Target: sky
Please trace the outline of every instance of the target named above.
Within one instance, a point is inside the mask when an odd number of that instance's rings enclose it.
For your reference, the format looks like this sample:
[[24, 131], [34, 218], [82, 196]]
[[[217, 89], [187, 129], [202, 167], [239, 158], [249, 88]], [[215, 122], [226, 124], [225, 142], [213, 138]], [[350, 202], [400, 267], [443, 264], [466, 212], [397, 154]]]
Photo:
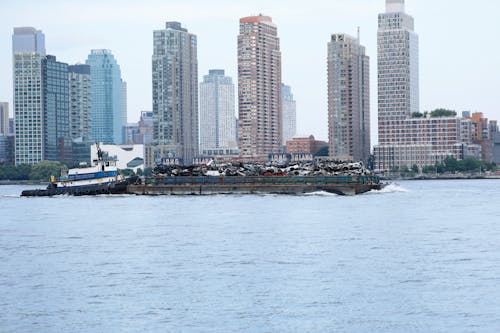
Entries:
[[[282, 82], [291, 86], [297, 105], [297, 126], [299, 135], [314, 135], [317, 139], [326, 140], [328, 135], [327, 120], [327, 44], [332, 33], [347, 33], [355, 36], [358, 26], [361, 32], [361, 42], [370, 58], [371, 122], [372, 145], [377, 142], [377, 76], [376, 61], [377, 15], [385, 11], [385, 0], [255, 0], [251, 1], [227, 0], [88, 0], [84, 1], [62, 0], [1, 0], [0, 5], [0, 100], [9, 102], [12, 117], [12, 73], [11, 38], [14, 27], [29, 26], [44, 31], [47, 54], [55, 55], [58, 60], [71, 64], [84, 63], [91, 49], [111, 49], [121, 67], [122, 77], [128, 84], [128, 122], [139, 121], [140, 110], [152, 110], [151, 85], [151, 60], [153, 45], [153, 30], [163, 29], [165, 21], [178, 21], [198, 38], [198, 69], [200, 82], [209, 69], [224, 69], [237, 85], [237, 38], [240, 18], [261, 13], [270, 16], [278, 27], [282, 56]], [[482, 112], [490, 119], [500, 119], [500, 45], [498, 41], [500, 0], [406, 0], [406, 12], [415, 17], [415, 30], [419, 36], [420, 111], [432, 110], [441, 107], [462, 111]]]

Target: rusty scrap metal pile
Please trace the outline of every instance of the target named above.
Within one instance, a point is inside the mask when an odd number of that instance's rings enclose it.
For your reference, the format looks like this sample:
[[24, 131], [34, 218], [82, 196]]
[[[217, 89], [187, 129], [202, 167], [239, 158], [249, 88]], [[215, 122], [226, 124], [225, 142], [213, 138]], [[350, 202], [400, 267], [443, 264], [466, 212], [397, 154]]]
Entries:
[[158, 177], [195, 176], [210, 176], [214, 177], [225, 176], [240, 176], [244, 177], [251, 176], [340, 176], [369, 175], [372, 173], [365, 168], [362, 162], [349, 162], [333, 160], [317, 160], [313, 162], [292, 162], [284, 164], [282, 163], [252, 164], [246, 163], [218, 163], [211, 161], [205, 165], [199, 166], [189, 166], [189, 167], [169, 165], [160, 165], [154, 168], [154, 175]]

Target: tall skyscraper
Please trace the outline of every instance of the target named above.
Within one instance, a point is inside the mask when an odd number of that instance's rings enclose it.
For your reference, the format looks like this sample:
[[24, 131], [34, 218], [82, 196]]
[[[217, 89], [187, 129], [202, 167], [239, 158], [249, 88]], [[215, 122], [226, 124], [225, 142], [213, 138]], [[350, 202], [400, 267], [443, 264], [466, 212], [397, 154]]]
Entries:
[[41, 55], [41, 56], [45, 56], [46, 51], [45, 48], [45, 36], [41, 30], [37, 30], [31, 27], [18, 27], [14, 29], [14, 33], [12, 37], [12, 45], [13, 55], [17, 53], [37, 53]]
[[42, 89], [43, 85], [42, 70], [42, 61], [45, 55], [44, 35], [41, 31], [28, 27], [14, 28], [14, 33], [12, 37], [13, 64], [14, 108], [15, 130], [15, 164], [34, 164], [44, 159], [43, 120], [43, 96]]
[[333, 34], [328, 45], [328, 104], [329, 154], [331, 158], [346, 160], [351, 160], [367, 162], [370, 154], [370, 122], [369, 69], [369, 58], [365, 54], [365, 47], [360, 45], [359, 38], [354, 38], [346, 34]]
[[240, 157], [244, 159], [255, 160], [267, 160], [269, 154], [282, 152], [282, 116], [281, 93], [281, 55], [276, 25], [272, 21], [271, 17], [261, 15], [240, 18], [240, 33], [238, 37], [238, 100], [239, 104], [238, 141]]
[[0, 164], [13, 164], [14, 138], [9, 131], [9, 108], [7, 102], [0, 102]]
[[150, 145], [153, 141], [153, 112], [149, 111], [141, 111], [141, 114], [140, 119], [138, 123], [139, 127], [139, 134], [140, 138], [139, 141], [141, 144]]
[[193, 159], [198, 153], [199, 144], [198, 113], [198, 82], [197, 41], [196, 35], [189, 33], [187, 29], [183, 28], [179, 22], [166, 22], [165, 30], [154, 30], [153, 35], [152, 80], [154, 131], [153, 143], [155, 147], [155, 158], [173, 157], [181, 159], [185, 165], [191, 164]]
[[44, 159], [54, 161], [64, 161], [66, 157], [65, 151], [71, 148], [69, 125], [70, 120], [69, 113], [69, 93], [68, 64], [57, 61], [55, 56], [48, 55], [42, 60], [43, 92], [43, 126], [44, 148]]
[[404, 12], [404, 0], [386, 0], [386, 13], [379, 14], [378, 23], [378, 116], [379, 141], [380, 145], [400, 143], [403, 134], [401, 126], [403, 121], [413, 113], [419, 111], [419, 89], [418, 36], [414, 31], [414, 18]]
[[296, 102], [292, 93], [291, 87], [282, 83], [281, 87], [282, 105], [282, 145], [285, 146], [287, 141], [293, 138], [296, 134]]
[[89, 140], [91, 136], [90, 106], [91, 102], [91, 93], [90, 66], [88, 65], [79, 64], [77, 65], [68, 66], [69, 84], [69, 118], [70, 136], [72, 139], [83, 138]]
[[224, 70], [209, 70], [209, 74], [204, 76], [203, 82], [200, 83], [200, 150], [206, 150], [210, 149], [236, 147], [235, 105], [234, 94], [234, 86], [231, 77], [225, 76]]
[[123, 127], [127, 124], [123, 120], [122, 95], [123, 88], [120, 67], [110, 50], [100, 49], [92, 50], [85, 64], [90, 65], [91, 92], [91, 129], [93, 141], [111, 144], [121, 144], [123, 139]]
[[9, 135], [9, 104], [6, 102], [0, 102], [0, 135], [4, 135], [5, 136]]
[[123, 128], [122, 129], [122, 143], [126, 143], [125, 127], [127, 126], [127, 82], [122, 80], [121, 95], [122, 118], [121, 120], [122, 124], [125, 124]]
[[378, 20], [378, 110], [379, 144], [374, 147], [375, 163], [375, 170], [389, 170], [402, 167], [420, 167], [432, 165], [443, 160], [447, 157], [462, 159], [466, 155], [471, 143], [471, 124], [469, 120], [452, 116], [444, 116], [437, 114], [419, 113], [418, 44], [418, 37], [414, 30], [414, 19], [404, 12], [404, 0], [386, 0], [386, 13], [380, 14]]

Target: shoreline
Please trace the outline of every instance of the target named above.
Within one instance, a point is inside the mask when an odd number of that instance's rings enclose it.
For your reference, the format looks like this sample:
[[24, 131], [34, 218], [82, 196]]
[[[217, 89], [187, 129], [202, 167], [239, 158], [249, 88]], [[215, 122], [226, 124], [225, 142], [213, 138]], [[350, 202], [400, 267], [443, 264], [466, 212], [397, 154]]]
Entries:
[[46, 186], [50, 183], [46, 181], [26, 180], [0, 180], [0, 186], [3, 185], [41, 185]]

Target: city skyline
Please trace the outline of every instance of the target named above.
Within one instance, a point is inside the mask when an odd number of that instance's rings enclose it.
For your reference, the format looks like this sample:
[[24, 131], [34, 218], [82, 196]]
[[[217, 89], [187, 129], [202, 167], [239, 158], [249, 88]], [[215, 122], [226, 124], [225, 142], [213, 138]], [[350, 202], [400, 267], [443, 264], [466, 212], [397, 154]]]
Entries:
[[[10, 38], [14, 26], [33, 26], [45, 33], [47, 53], [57, 55], [58, 60], [69, 63], [83, 63], [91, 48], [110, 48], [120, 62], [123, 77], [129, 84], [129, 119], [133, 121], [139, 118], [140, 110], [151, 109], [150, 58], [151, 46], [148, 42], [152, 31], [166, 20], [177, 20], [199, 36], [199, 73], [205, 73], [210, 68], [224, 68], [228, 76], [236, 77], [236, 41], [239, 17], [261, 13], [274, 17], [273, 21], [279, 26], [283, 66], [283, 81], [293, 86], [295, 98], [301, 106], [297, 111], [298, 134], [313, 134], [320, 139], [327, 138], [327, 90], [324, 75], [326, 71], [326, 55], [324, 45], [332, 33], [343, 32], [353, 35], [359, 25], [361, 29], [361, 41], [367, 48], [367, 55], [375, 60], [377, 15], [385, 6], [385, 1], [338, 1], [332, 3], [319, 0], [314, 6], [305, 6], [293, 1], [283, 10], [281, 1], [271, 4], [259, 0], [249, 4], [234, 4], [228, 1], [217, 1], [224, 9], [198, 1], [164, 4], [152, 0], [140, 6], [122, 1], [119, 9], [112, 7], [113, 1], [102, 5], [92, 1], [86, 5], [50, 3], [39, 6], [36, 2], [26, 1], [0, 5], [8, 18], [3, 21], [0, 39], [1, 46], [5, 51], [0, 56], [0, 71], [5, 79], [0, 84], [0, 100], [12, 103], [11, 71]], [[470, 8], [465, 4], [448, 1], [433, 3], [413, 0], [406, 2], [406, 10], [419, 20], [416, 24], [420, 37], [420, 111], [443, 107], [459, 111], [466, 110], [482, 112], [492, 119], [500, 118], [500, 111], [495, 100], [495, 87], [500, 86], [500, 69], [488, 61], [490, 54], [495, 54], [496, 46], [488, 42], [491, 38], [488, 22], [492, 22], [499, 5], [485, 0]], [[377, 100], [376, 94], [371, 95], [372, 120], [372, 144], [376, 144]], [[466, 27], [460, 22], [474, 18], [473, 12], [481, 10], [481, 18]], [[463, 40], [473, 40], [483, 49], [463, 48]], [[371, 67], [371, 90], [376, 91], [376, 64]], [[51, 16], [51, 11], [58, 14], [53, 5], [59, 5], [68, 15]], [[442, 22], [441, 17], [446, 12], [446, 26]], [[86, 23], [84, 30], [78, 23]], [[40, 10], [26, 9], [34, 6]], [[298, 17], [303, 24], [297, 25]], [[302, 43], [295, 43], [298, 37]]]

